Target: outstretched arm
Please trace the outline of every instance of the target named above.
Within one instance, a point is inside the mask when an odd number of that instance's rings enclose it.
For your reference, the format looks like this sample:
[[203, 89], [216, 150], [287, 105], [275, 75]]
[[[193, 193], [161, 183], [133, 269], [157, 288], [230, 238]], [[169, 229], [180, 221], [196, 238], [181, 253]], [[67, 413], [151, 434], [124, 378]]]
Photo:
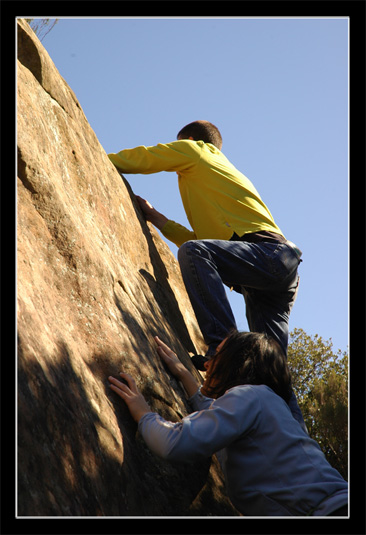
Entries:
[[199, 385], [197, 381], [189, 371], [180, 361], [174, 352], [163, 342], [156, 336], [154, 339], [157, 345], [157, 351], [160, 357], [166, 365], [172, 374], [180, 381], [181, 381], [186, 391], [188, 396], [191, 397], [198, 391]]

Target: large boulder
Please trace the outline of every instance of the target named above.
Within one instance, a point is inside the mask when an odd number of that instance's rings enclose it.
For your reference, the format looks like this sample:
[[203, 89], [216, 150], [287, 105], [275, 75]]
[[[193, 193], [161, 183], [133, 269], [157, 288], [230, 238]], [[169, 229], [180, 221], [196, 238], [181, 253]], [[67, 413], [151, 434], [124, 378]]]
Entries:
[[201, 376], [191, 365], [188, 353], [205, 350], [175, 257], [156, 231], [144, 221], [127, 181], [114, 168], [90, 126], [74, 94], [60, 75], [46, 51], [25, 20], [18, 20], [18, 120], [17, 260], [18, 396], [18, 516], [158, 516], [237, 515], [225, 494], [222, 475], [215, 459], [191, 465], [174, 464], [161, 460], [148, 450], [122, 400], [109, 389], [107, 377], [123, 370], [134, 376], [152, 408], [171, 421], [177, 421], [190, 411], [182, 387], [168, 372], [156, 354], [153, 338], [156, 334], [173, 348], [188, 368], [201, 380]]

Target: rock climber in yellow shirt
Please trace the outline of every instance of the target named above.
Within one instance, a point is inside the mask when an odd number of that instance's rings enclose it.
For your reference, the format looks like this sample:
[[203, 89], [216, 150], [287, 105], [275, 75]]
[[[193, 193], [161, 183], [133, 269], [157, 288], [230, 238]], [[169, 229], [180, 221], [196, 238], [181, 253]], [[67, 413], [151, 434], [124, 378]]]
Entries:
[[[138, 196], [138, 200], [147, 220], [156, 226], [164, 236], [179, 247], [178, 258], [184, 282], [203, 336], [208, 348], [205, 357], [197, 355], [191, 359], [198, 369], [205, 370], [204, 362], [215, 354], [217, 347], [232, 329], [236, 329], [236, 323], [225, 291], [224, 284], [243, 294], [246, 305], [246, 315], [251, 332], [264, 332], [278, 341], [284, 353], [287, 355], [289, 314], [296, 298], [299, 281], [298, 268], [302, 254], [296, 246], [285, 238], [251, 181], [233, 166], [221, 151], [222, 137], [217, 127], [208, 121], [196, 121], [187, 125], [178, 133], [176, 141], [149, 147], [141, 146], [107, 155], [121, 173], [149, 174], [164, 171], [177, 172], [180, 193], [186, 214], [192, 230], [188, 229], [160, 213], [147, 201]], [[295, 418], [304, 426], [301, 412], [293, 393], [289, 405]]]

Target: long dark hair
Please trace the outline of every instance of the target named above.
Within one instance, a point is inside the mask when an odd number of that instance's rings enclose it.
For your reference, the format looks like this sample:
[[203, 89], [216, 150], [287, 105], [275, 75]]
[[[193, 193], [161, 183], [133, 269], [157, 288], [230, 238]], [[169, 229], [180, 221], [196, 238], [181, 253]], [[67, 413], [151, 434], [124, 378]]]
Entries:
[[262, 385], [267, 385], [278, 395], [288, 402], [292, 393], [290, 372], [288, 367], [286, 358], [280, 346], [274, 339], [263, 333], [241, 332], [234, 330], [229, 335], [215, 356], [206, 377], [203, 393], [210, 397], [217, 398], [221, 396], [230, 388], [243, 384]]

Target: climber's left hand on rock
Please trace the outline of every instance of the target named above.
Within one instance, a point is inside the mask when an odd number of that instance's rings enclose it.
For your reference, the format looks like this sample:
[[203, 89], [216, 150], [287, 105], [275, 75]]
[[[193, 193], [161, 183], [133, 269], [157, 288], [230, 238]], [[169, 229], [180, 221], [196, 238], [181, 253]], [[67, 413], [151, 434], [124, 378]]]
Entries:
[[126, 403], [131, 415], [137, 423], [143, 415], [149, 412], [152, 412], [143, 395], [140, 393], [134, 380], [130, 375], [121, 372], [119, 376], [127, 382], [127, 385], [111, 376], [107, 378], [110, 382], [110, 388], [120, 396]]
[[162, 341], [156, 336], [154, 337], [157, 347], [157, 351], [160, 357], [164, 362], [167, 366], [173, 375], [179, 379], [181, 375], [185, 373], [187, 370], [183, 364], [180, 361], [175, 353]]
[[150, 202], [137, 195], [136, 194], [136, 199], [141, 209], [142, 210], [147, 221], [149, 221], [159, 229], [162, 229], [167, 222], [168, 222], [168, 218], [161, 213], [156, 210], [150, 203]]

